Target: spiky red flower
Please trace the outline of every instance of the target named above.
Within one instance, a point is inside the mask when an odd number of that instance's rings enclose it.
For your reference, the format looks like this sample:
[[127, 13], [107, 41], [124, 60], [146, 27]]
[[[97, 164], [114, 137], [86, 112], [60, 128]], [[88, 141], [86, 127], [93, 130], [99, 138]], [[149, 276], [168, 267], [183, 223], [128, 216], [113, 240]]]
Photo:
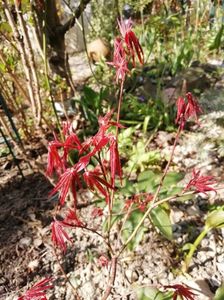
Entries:
[[66, 241], [71, 241], [67, 233], [64, 229], [64, 227], [71, 227], [71, 225], [67, 224], [62, 221], [58, 221], [55, 217], [54, 220], [51, 224], [52, 234], [52, 240], [55, 245], [61, 248], [61, 250], [65, 253], [67, 248], [66, 245]]
[[175, 290], [173, 296], [173, 300], [177, 300], [177, 297], [180, 296], [182, 300], [186, 299], [187, 300], [195, 300], [194, 296], [196, 295], [191, 291], [190, 287], [186, 286], [182, 284], [175, 284], [173, 285], [168, 285], [163, 288], [168, 289], [173, 289]]
[[192, 187], [197, 191], [195, 192], [200, 192], [206, 194], [207, 194], [208, 191], [214, 191], [216, 194], [217, 192], [215, 188], [210, 185], [212, 185], [216, 183], [213, 176], [205, 176], [201, 175], [200, 171], [195, 171], [197, 170], [193, 169], [192, 174], [192, 178], [184, 189], [183, 192], [184, 192], [192, 188]]
[[67, 213], [65, 218], [63, 222], [63, 224], [71, 226], [79, 227], [83, 227], [84, 225], [82, 221], [80, 221], [75, 211], [70, 208]]
[[65, 169], [65, 166], [62, 159], [59, 154], [58, 151], [58, 147], [59, 149], [62, 145], [62, 143], [56, 140], [51, 142], [50, 142], [48, 146], [48, 150], [47, 167], [47, 172], [46, 170], [47, 175], [51, 177], [55, 169], [57, 173], [58, 174], [60, 175]]
[[36, 284], [31, 288], [27, 291], [26, 291], [24, 295], [19, 297], [18, 300], [47, 300], [46, 295], [46, 290], [47, 290], [54, 287], [53, 286], [51, 283], [52, 279], [51, 278], [47, 278], [42, 280]]
[[128, 50], [134, 66], [135, 66], [135, 59], [136, 53], [140, 63], [143, 64], [144, 56], [143, 50], [140, 44], [138, 39], [135, 34], [132, 30], [132, 27], [133, 23], [131, 19], [127, 20], [120, 19], [122, 20], [119, 21], [118, 19], [118, 24], [120, 31], [121, 34], [124, 40]]
[[68, 193], [71, 186], [71, 184], [77, 176], [77, 173], [73, 167], [72, 168], [68, 168], [61, 176], [57, 184], [54, 188], [49, 195], [50, 197], [59, 191], [59, 200], [61, 205], [63, 206]]
[[[52, 175], [55, 170], [58, 175], [60, 175], [64, 172], [67, 166], [67, 161], [68, 155], [70, 150], [75, 150], [81, 151], [82, 148], [81, 143], [78, 138], [76, 134], [72, 132], [68, 123], [64, 123], [63, 126], [63, 133], [65, 137], [65, 141], [63, 142], [59, 141], [55, 133], [54, 136], [54, 140], [49, 143], [48, 148], [48, 157], [47, 172], [46, 172], [48, 176], [52, 176]], [[62, 151], [61, 157], [58, 151]]]
[[187, 119], [191, 117], [195, 117], [195, 118], [198, 123], [198, 114], [202, 113], [202, 110], [199, 105], [197, 101], [193, 97], [191, 93], [189, 91], [187, 94], [186, 92], [186, 97], [188, 102], [187, 105], [185, 114]]
[[198, 114], [202, 113], [202, 110], [196, 100], [195, 100], [190, 92], [189, 91], [186, 95], [186, 101], [184, 98], [180, 97], [178, 98], [176, 103], [177, 109], [177, 116], [175, 121], [177, 125], [178, 123], [180, 127], [182, 129], [183, 129], [185, 125], [187, 120], [192, 117], [196, 119], [196, 122], [198, 122]]
[[123, 47], [123, 42], [120, 38], [116, 38], [114, 42], [114, 51], [113, 60], [112, 62], [108, 62], [108, 64], [113, 66], [116, 70], [116, 81], [117, 83], [120, 81], [124, 81], [125, 79], [126, 74], [130, 71], [128, 69], [128, 64], [126, 55], [125, 51]]
[[98, 171], [96, 170], [92, 170], [94, 171], [85, 171], [83, 175], [83, 178], [87, 185], [91, 190], [94, 190], [95, 188], [103, 194], [106, 200], [107, 203], [109, 199], [108, 190], [108, 188], [112, 189], [112, 187], [106, 180], [102, 178], [102, 174]]
[[186, 105], [185, 100], [181, 97], [180, 96], [177, 100], [176, 104], [177, 108], [177, 116], [175, 122], [175, 123], [180, 125], [181, 129], [183, 129], [185, 125], [186, 121], [185, 110], [186, 112]]

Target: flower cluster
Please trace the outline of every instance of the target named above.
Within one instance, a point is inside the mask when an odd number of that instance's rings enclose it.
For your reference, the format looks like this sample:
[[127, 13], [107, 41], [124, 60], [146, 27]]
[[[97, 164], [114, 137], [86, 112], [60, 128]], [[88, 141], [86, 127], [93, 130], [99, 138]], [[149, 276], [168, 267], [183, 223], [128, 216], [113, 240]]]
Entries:
[[24, 295], [19, 297], [18, 300], [47, 300], [46, 295], [46, 290], [47, 290], [54, 287], [53, 286], [51, 283], [52, 278], [48, 278], [41, 280], [41, 281], [33, 286], [33, 287], [26, 291]]
[[176, 124], [179, 124], [180, 128], [183, 129], [188, 119], [192, 117], [196, 119], [196, 122], [198, 122], [198, 114], [202, 112], [202, 110], [196, 100], [195, 100], [190, 92], [188, 92], [185, 99], [181, 97], [179, 97], [176, 104], [177, 106], [177, 111]]
[[128, 71], [128, 64], [131, 60], [134, 67], [136, 64], [136, 55], [142, 65], [144, 60], [144, 55], [143, 50], [140, 44], [138, 39], [132, 29], [133, 23], [131, 19], [127, 20], [120, 19], [122, 20], [118, 21], [118, 25], [120, 32], [120, 36], [115, 39], [114, 43], [114, 47], [113, 62], [107, 63], [111, 65], [116, 69], [116, 82], [124, 81], [126, 75]]
[[[73, 195], [74, 201], [74, 210], [62, 221], [58, 221], [56, 218], [52, 223], [52, 241], [64, 251], [66, 250], [65, 240], [70, 240], [65, 230], [66, 227], [83, 226], [82, 222], [77, 219], [76, 212], [77, 197], [76, 190], [85, 184], [90, 190], [99, 192], [105, 199], [108, 204], [110, 202], [109, 191], [114, 189], [115, 185], [115, 177], [117, 176], [122, 180], [122, 170], [120, 161], [116, 136], [108, 130], [113, 126], [121, 128], [121, 125], [111, 120], [113, 111], [109, 111], [104, 117], [99, 117], [99, 129], [97, 133], [84, 142], [81, 142], [76, 134], [72, 130], [71, 126], [64, 124], [63, 131], [64, 137], [64, 141], [60, 141], [55, 134], [54, 141], [50, 142], [49, 147], [47, 172], [48, 176], [52, 176], [55, 172], [59, 175], [59, 179], [53, 190], [51, 191], [50, 196], [59, 193], [60, 208], [64, 205], [69, 191]], [[110, 161], [109, 165], [105, 160], [101, 160], [99, 153], [103, 150], [109, 151]], [[71, 150], [76, 151], [78, 159], [76, 162], [72, 162], [72, 158], [70, 155]], [[87, 168], [91, 163], [92, 169]], [[98, 163], [94, 165], [97, 160]]]
[[213, 176], [205, 176], [201, 175], [200, 171], [195, 171], [197, 170], [193, 169], [192, 174], [192, 178], [184, 189], [183, 193], [184, 192], [191, 189], [192, 188], [194, 188], [196, 192], [207, 194], [208, 191], [213, 191], [216, 193], [217, 193], [215, 188], [210, 185], [214, 185], [216, 182]]
[[189, 300], [193, 300], [195, 299], [195, 295], [188, 286], [186, 286], [182, 284], [173, 284], [175, 285], [170, 285], [163, 287], [166, 289], [174, 289], [173, 300], [177, 300], [180, 296], [180, 299], [185, 300], [183, 299]]

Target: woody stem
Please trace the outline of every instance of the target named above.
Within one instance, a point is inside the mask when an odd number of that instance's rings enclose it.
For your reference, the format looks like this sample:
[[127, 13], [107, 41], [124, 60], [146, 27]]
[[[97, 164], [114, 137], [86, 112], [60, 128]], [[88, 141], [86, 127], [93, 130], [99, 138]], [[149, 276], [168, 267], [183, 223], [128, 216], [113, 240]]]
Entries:
[[[109, 237], [111, 227], [112, 209], [113, 209], [114, 197], [114, 192], [115, 194], [114, 188], [111, 193], [111, 195], [109, 204], [109, 208], [108, 225], [108, 235]], [[124, 80], [122, 80], [121, 83], [119, 95], [118, 105], [117, 116], [117, 124], [119, 123], [120, 118], [121, 106], [123, 94], [124, 84]], [[118, 143], [118, 136], [119, 130], [118, 126], [116, 126], [116, 131], [115, 135], [117, 143]]]

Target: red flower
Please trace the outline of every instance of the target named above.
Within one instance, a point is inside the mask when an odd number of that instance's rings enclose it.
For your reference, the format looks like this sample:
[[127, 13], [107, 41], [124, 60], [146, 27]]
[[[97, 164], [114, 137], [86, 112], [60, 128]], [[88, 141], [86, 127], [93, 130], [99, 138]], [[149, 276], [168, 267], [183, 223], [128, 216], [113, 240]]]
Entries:
[[107, 188], [112, 188], [112, 186], [104, 179], [99, 176], [103, 175], [98, 171], [94, 170], [92, 171], [86, 171], [83, 175], [83, 177], [88, 187], [92, 190], [94, 190], [94, 188], [96, 188], [104, 195], [107, 202], [108, 202], [109, 197], [108, 193]]
[[64, 223], [66, 222], [60, 221], [59, 221], [54, 218], [54, 220], [51, 225], [52, 233], [52, 240], [55, 245], [61, 248], [61, 249], [65, 254], [66, 250], [66, 241], [71, 241], [71, 240], [68, 235], [66, 231], [65, 231], [63, 227], [71, 227], [71, 225]]
[[177, 116], [175, 121], [177, 125], [178, 123], [181, 129], [183, 129], [187, 120], [191, 117], [193, 117], [197, 120], [195, 121], [198, 122], [198, 114], [202, 112], [202, 110], [196, 100], [193, 98], [192, 94], [188, 92], [186, 95], [186, 102], [183, 97], [179, 97], [176, 103], [177, 109]]
[[46, 290], [54, 287], [53, 286], [53, 285], [49, 283], [53, 280], [51, 278], [47, 278], [40, 281], [40, 282], [36, 284], [31, 288], [27, 291], [26, 292], [23, 296], [19, 297], [18, 300], [47, 300], [46, 295]]
[[173, 300], [176, 300], [178, 296], [180, 296], [182, 300], [186, 299], [187, 300], [195, 300], [194, 296], [196, 295], [192, 292], [191, 292], [190, 288], [184, 285], [178, 284], [173, 284], [175, 285], [171, 285], [165, 286], [166, 290], [167, 288], [170, 289], [174, 289], [175, 291], [173, 295]]
[[49, 195], [50, 197], [59, 191], [59, 200], [61, 205], [63, 206], [70, 187], [72, 182], [73, 182], [75, 177], [77, 177], [77, 173], [75, 172], [74, 168], [68, 168], [61, 176], [57, 184], [54, 188]]
[[47, 168], [47, 170], [46, 172], [48, 176], [52, 176], [52, 175], [55, 169], [58, 174], [60, 174], [65, 170], [65, 167], [63, 162], [58, 152], [58, 147], [59, 149], [62, 145], [63, 144], [56, 140], [51, 142], [50, 141], [48, 148]]
[[129, 73], [128, 66], [128, 65], [125, 51], [123, 47], [123, 43], [121, 39], [120, 38], [116, 38], [114, 44], [114, 49], [113, 62], [108, 62], [108, 64], [113, 66], [116, 70], [116, 80], [117, 84], [119, 81], [124, 81], [126, 75], [128, 71]]
[[195, 100], [190, 92], [189, 91], [186, 95], [187, 101], [188, 101], [185, 114], [186, 115], [186, 119], [190, 118], [191, 117], [195, 117], [195, 118], [198, 123], [198, 114], [202, 113], [202, 110], [196, 100]]
[[213, 176], [204, 176], [200, 175], [200, 171], [195, 171], [197, 170], [193, 169], [192, 176], [192, 178], [184, 189], [183, 192], [190, 189], [192, 187], [194, 187], [196, 191], [196, 192], [200, 192], [206, 194], [207, 194], [208, 191], [213, 191], [216, 193], [217, 193], [216, 189], [211, 186], [212, 185], [216, 183]]
[[[80, 142], [76, 134], [71, 132], [69, 134], [69, 130], [64, 124], [63, 130], [66, 136], [65, 142], [60, 142], [55, 135], [55, 140], [49, 143], [48, 150], [48, 160], [47, 171], [47, 175], [52, 176], [54, 169], [57, 173], [57, 174], [61, 175], [61, 173], [65, 171], [67, 162], [67, 158], [70, 150], [76, 149], [80, 151], [82, 147]], [[62, 158], [59, 154], [59, 149], [62, 148], [64, 152]]]
[[176, 104], [177, 108], [177, 116], [175, 122], [175, 123], [180, 125], [181, 129], [183, 129], [185, 125], [186, 121], [185, 110], [186, 112], [186, 104], [183, 98], [181, 97], [180, 96], [177, 100]]
[[82, 147], [80, 140], [79, 142], [79, 139], [75, 133], [71, 133], [66, 139], [63, 145], [64, 151], [64, 156], [66, 160], [67, 158], [67, 157], [69, 150], [75, 150], [75, 149], [79, 151], [83, 148]]
[[69, 209], [67, 214], [63, 222], [63, 224], [71, 226], [81, 227], [85, 226], [84, 225], [78, 218], [75, 211], [71, 209]]
[[118, 23], [120, 31], [120, 32], [127, 46], [127, 48], [129, 52], [133, 62], [134, 67], [135, 65], [135, 55], [137, 54], [138, 59], [141, 64], [143, 64], [144, 56], [143, 50], [140, 44], [138, 39], [132, 29], [133, 21], [132, 23], [131, 19], [127, 20], [120, 19], [120, 23], [118, 19]]

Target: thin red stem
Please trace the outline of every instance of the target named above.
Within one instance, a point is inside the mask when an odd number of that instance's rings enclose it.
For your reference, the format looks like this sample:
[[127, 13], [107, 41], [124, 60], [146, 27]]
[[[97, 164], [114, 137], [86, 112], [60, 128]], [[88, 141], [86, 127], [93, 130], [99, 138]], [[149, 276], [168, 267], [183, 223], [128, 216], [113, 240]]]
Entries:
[[107, 288], [104, 295], [103, 294], [103, 298], [100, 300], [106, 300], [109, 296], [113, 287], [116, 275], [117, 265], [117, 257], [113, 257], [111, 261], [111, 270], [110, 274], [109, 281]]
[[[111, 200], [109, 204], [109, 209], [108, 226], [108, 235], [109, 237], [111, 226], [112, 211], [113, 207], [114, 201], [114, 196], [115, 192], [113, 188], [110, 199]], [[120, 118], [121, 106], [123, 94], [124, 84], [124, 80], [122, 80], [121, 83], [119, 97], [118, 103], [117, 120], [116, 119], [118, 125]], [[117, 143], [118, 141], [118, 137], [119, 129], [117, 125], [116, 128], [116, 132], [115, 134], [116, 138]]]

